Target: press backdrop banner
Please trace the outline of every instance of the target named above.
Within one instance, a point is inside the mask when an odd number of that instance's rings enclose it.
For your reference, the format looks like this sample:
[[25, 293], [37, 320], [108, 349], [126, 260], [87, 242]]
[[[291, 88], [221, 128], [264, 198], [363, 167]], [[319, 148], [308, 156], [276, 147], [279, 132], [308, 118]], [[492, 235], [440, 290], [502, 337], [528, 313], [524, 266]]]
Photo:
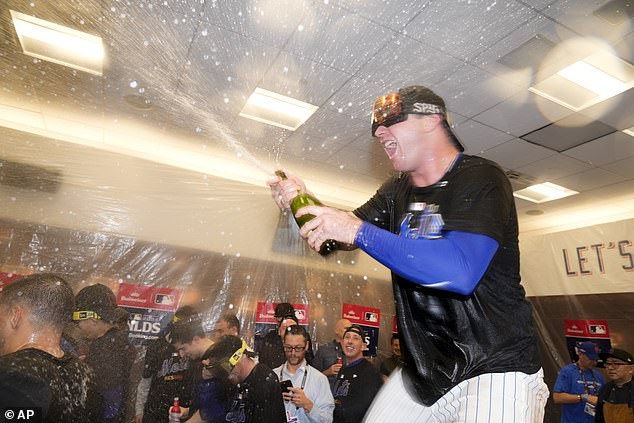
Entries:
[[380, 316], [380, 309], [351, 304], [342, 304], [342, 318], [350, 320], [351, 323], [359, 325], [363, 328], [366, 334], [364, 356], [376, 356], [379, 336]]
[[[254, 348], [256, 352], [260, 352], [262, 342], [265, 335], [272, 330], [276, 330], [278, 326], [277, 320], [274, 315], [276, 307], [279, 303], [269, 302], [258, 302], [257, 307], [255, 327], [255, 343]], [[309, 334], [309, 327], [308, 329], [309, 319], [309, 304], [292, 304], [295, 310], [295, 315], [298, 320], [298, 324], [304, 327]]]
[[606, 320], [565, 320], [565, 334], [567, 347], [572, 361], [576, 361], [577, 355], [575, 348], [579, 343], [586, 341], [590, 341], [596, 344], [599, 348], [600, 352], [606, 352], [611, 349], [611, 344], [608, 323]]
[[130, 313], [128, 322], [129, 338], [134, 345], [146, 345], [148, 341], [156, 339], [163, 335], [172, 319], [174, 313], [179, 306], [182, 290], [169, 288], [159, 288], [148, 286], [141, 286], [123, 283], [119, 285], [117, 296], [117, 304], [125, 309]]
[[528, 237], [520, 239], [522, 282], [529, 296], [559, 295], [598, 294], [631, 292], [634, 285], [634, 219], [538, 236]]

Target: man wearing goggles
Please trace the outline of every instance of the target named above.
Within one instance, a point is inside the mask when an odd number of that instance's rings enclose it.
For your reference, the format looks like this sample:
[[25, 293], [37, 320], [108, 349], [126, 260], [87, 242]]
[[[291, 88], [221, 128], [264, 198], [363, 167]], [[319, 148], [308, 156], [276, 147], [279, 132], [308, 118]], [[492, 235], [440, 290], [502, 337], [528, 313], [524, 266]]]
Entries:
[[255, 354], [248, 350], [245, 342], [236, 336], [223, 336], [204, 354], [208, 370], [213, 369], [218, 373], [224, 373], [230, 382], [237, 386], [229, 403], [229, 407], [225, 418], [227, 422], [286, 423], [286, 418], [281, 389], [277, 375], [269, 368], [263, 364], [257, 362], [252, 358]]
[[[425, 86], [410, 86], [378, 99], [373, 109], [371, 133], [382, 145], [397, 174], [384, 184], [368, 202], [350, 213], [328, 207], [306, 206], [297, 211], [296, 217], [311, 214], [316, 217], [302, 226], [300, 233], [316, 251], [325, 240], [332, 239], [353, 248], [358, 247], [392, 270], [396, 306], [405, 366], [393, 374], [368, 411], [365, 422], [435, 420], [469, 422], [481, 421], [504, 422], [515, 416], [515, 422], [541, 422], [548, 393], [540, 366], [530, 307], [520, 283], [517, 217], [510, 184], [503, 170], [496, 164], [483, 158], [463, 154], [464, 148], [447, 123], [447, 110], [443, 99]], [[286, 172], [287, 180], [273, 177], [268, 181], [277, 205], [286, 210], [292, 198], [306, 188], [300, 178]]]

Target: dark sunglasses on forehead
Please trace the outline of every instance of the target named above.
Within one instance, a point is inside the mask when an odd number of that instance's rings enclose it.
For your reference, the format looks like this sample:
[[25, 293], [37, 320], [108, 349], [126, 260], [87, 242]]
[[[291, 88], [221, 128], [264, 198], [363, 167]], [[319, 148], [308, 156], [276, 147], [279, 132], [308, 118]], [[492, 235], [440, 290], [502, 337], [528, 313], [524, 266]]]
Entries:
[[372, 114], [372, 136], [374, 136], [377, 128], [381, 126], [387, 127], [406, 120], [408, 115], [402, 112], [402, 102], [399, 94], [388, 94], [378, 98], [375, 102]]

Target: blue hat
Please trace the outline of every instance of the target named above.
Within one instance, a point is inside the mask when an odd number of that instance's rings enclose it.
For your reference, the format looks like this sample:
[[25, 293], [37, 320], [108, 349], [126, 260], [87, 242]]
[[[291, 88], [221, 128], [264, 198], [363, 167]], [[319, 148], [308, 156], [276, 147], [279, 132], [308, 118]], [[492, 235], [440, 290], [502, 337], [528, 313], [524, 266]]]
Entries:
[[584, 353], [589, 359], [594, 360], [599, 360], [599, 348], [595, 343], [588, 341], [578, 344], [577, 349], [578, 353]]

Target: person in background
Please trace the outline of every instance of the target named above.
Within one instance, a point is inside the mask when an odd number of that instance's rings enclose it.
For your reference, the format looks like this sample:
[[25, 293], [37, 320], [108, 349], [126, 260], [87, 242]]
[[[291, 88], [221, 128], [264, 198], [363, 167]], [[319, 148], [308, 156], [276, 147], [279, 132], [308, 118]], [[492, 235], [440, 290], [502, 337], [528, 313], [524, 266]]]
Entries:
[[367, 360], [363, 356], [363, 351], [366, 347], [365, 340], [365, 331], [358, 325], [354, 324], [347, 328], [344, 334], [342, 345], [346, 360], [346, 365], [342, 368], [337, 376], [333, 395], [335, 400], [334, 423], [361, 423], [371, 403], [383, 384], [383, 380], [378, 370]]
[[[193, 402], [190, 407], [182, 407], [183, 415], [188, 416], [188, 421], [195, 422], [210, 422], [225, 421], [226, 414], [230, 392], [230, 388], [227, 378], [217, 371], [210, 363], [208, 358], [215, 342], [205, 334], [201, 318], [193, 318], [174, 323], [171, 333], [173, 346], [181, 357], [196, 362], [194, 377], [192, 383], [194, 387]], [[168, 410], [163, 409], [163, 420], [167, 416]]]
[[331, 423], [333, 418], [334, 402], [327, 377], [306, 362], [305, 355], [309, 345], [309, 335], [303, 327], [298, 325], [293, 325], [288, 327], [283, 336], [284, 348], [286, 359], [286, 363], [272, 371], [278, 376], [280, 381], [290, 381], [293, 386], [282, 392], [288, 422], [311, 423]]
[[121, 330], [119, 323], [122, 318], [122, 311], [117, 307], [115, 294], [107, 286], [100, 284], [96, 284], [80, 289], [75, 298], [75, 311], [72, 315], [73, 319], [78, 325], [83, 337], [87, 339], [90, 344], [85, 360], [94, 372], [98, 391], [101, 398], [102, 406], [98, 413], [97, 422], [120, 423], [125, 422], [125, 401], [130, 383], [129, 373], [135, 359], [136, 351], [128, 342], [128, 333]]
[[597, 396], [600, 388], [604, 383], [602, 375], [595, 368], [599, 358], [597, 345], [588, 341], [580, 343], [576, 348], [578, 357], [577, 361], [562, 368], [559, 372], [554, 387], [553, 399], [555, 404], [562, 404], [561, 423], [590, 423], [595, 421], [595, 408], [597, 401]]
[[146, 351], [142, 376], [136, 391], [135, 414], [136, 423], [161, 423], [165, 421], [165, 413], [173, 403], [174, 397], [179, 397], [180, 403], [185, 407], [189, 407], [193, 390], [194, 372], [201, 369], [192, 366], [189, 360], [181, 357], [171, 343], [171, 331], [176, 323], [198, 316], [193, 306], [184, 306], [176, 310], [164, 336], [161, 336], [149, 344]]
[[63, 329], [70, 320], [74, 306], [74, 293], [65, 280], [53, 274], [41, 273], [18, 278], [0, 291], [0, 414], [10, 421], [4, 411], [9, 407], [37, 407], [42, 414], [32, 419], [47, 422], [94, 422], [93, 412], [99, 405], [93, 375], [89, 367], [75, 356], [62, 350], [61, 341]]
[[389, 376], [398, 366], [402, 364], [400, 346], [400, 341], [398, 333], [393, 333], [391, 339], [391, 344], [392, 356], [387, 358], [381, 362], [380, 367], [380, 372], [386, 382]]
[[254, 353], [248, 351], [246, 343], [238, 337], [230, 336], [224, 336], [216, 342], [206, 355], [209, 367], [225, 373], [225, 377], [235, 386], [226, 417], [226, 422], [271, 423], [286, 423], [285, 410], [278, 378], [272, 370], [263, 364], [253, 360]]
[[286, 360], [283, 347], [283, 341], [282, 337], [286, 328], [292, 325], [297, 325], [298, 321], [294, 313], [282, 317], [279, 321], [278, 327], [276, 331], [270, 331], [265, 337], [258, 355], [258, 361], [263, 364], [272, 369], [278, 367], [283, 364]]
[[345, 330], [353, 324], [347, 319], [339, 319], [335, 324], [335, 337], [332, 341], [320, 346], [311, 364], [313, 366], [327, 376], [330, 384], [331, 390], [334, 388], [337, 374], [344, 364], [345, 357], [342, 351], [341, 343]]
[[[316, 252], [329, 239], [339, 242], [342, 250], [359, 248], [391, 270], [402, 352], [407, 365], [393, 373], [366, 417], [366, 423], [392, 421], [421, 421], [444, 419], [474, 421], [507, 422], [509, 413], [521, 417], [522, 422], [541, 421], [549, 391], [544, 382], [532, 318], [532, 309], [520, 282], [518, 224], [512, 188], [503, 168], [484, 158], [463, 154], [464, 148], [449, 126], [445, 101], [426, 86], [415, 85], [378, 97], [372, 112], [371, 134], [379, 141], [396, 172], [365, 204], [351, 212], [328, 207], [306, 206], [297, 211], [296, 218], [310, 214], [316, 216], [301, 227], [300, 234]], [[267, 181], [278, 206], [287, 210], [292, 197], [308, 190], [302, 180], [286, 171], [287, 180], [274, 175]]]
[[240, 321], [234, 313], [226, 312], [220, 319], [217, 323], [214, 329], [212, 338], [215, 340], [228, 335], [235, 336], [239, 337], [241, 328]]
[[600, 388], [596, 408], [595, 422], [600, 423], [634, 423], [634, 390], [632, 386], [632, 380], [634, 373], [634, 359], [631, 353], [621, 349], [614, 349], [607, 353], [601, 353], [600, 357], [606, 369], [609, 381]]

